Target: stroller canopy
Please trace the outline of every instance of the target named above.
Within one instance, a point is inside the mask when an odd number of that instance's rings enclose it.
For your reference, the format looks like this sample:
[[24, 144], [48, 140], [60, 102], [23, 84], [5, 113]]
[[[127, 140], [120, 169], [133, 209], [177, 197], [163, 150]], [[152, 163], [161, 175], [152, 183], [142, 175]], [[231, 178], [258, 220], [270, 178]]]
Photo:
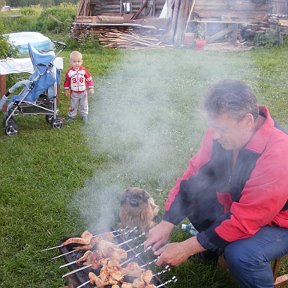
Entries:
[[47, 66], [51, 65], [55, 58], [55, 53], [52, 51], [48, 52], [50, 53], [45, 53], [45, 54], [40, 52], [29, 43], [28, 46], [29, 53], [31, 60], [32, 63], [35, 67], [36, 65], [38, 70], [39, 68], [39, 72], [42, 73], [46, 70], [47, 70]]

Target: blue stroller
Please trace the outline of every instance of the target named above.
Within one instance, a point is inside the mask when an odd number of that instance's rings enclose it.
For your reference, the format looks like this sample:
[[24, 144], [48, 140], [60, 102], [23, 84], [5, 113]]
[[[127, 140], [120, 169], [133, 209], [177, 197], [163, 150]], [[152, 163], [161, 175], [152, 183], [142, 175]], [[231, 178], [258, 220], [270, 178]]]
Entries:
[[[14, 116], [18, 114], [37, 115], [45, 115], [47, 122], [51, 124], [52, 128], [62, 128], [64, 125], [64, 120], [58, 117], [57, 102], [57, 70], [53, 63], [56, 57], [66, 48], [66, 44], [62, 42], [53, 41], [58, 52], [57, 54], [53, 51], [46, 53], [41, 53], [28, 43], [29, 54], [34, 68], [34, 72], [28, 79], [20, 81], [13, 85], [5, 94], [0, 101], [0, 112], [4, 104], [8, 101], [7, 108], [4, 118], [5, 134], [9, 136], [17, 135], [19, 132], [18, 126], [15, 121]], [[24, 86], [23, 90], [17, 95], [12, 96], [10, 100], [8, 100], [9, 95], [14, 93], [19, 88]]]

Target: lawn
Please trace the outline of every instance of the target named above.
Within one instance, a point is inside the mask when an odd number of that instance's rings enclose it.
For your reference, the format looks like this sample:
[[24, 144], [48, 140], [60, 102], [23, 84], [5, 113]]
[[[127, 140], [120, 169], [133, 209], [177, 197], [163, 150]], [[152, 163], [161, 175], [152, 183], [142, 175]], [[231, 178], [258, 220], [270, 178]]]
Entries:
[[[85, 125], [79, 119], [60, 130], [52, 130], [42, 116], [28, 116], [16, 118], [20, 131], [19, 136], [8, 138], [3, 132], [0, 136], [0, 148], [1, 174], [0, 183], [1, 243], [0, 287], [7, 288], [18, 287], [64, 287], [62, 276], [67, 270], [58, 268], [64, 261], [50, 259], [59, 252], [55, 251], [40, 252], [43, 248], [56, 245], [62, 238], [88, 229], [96, 233], [116, 224], [120, 193], [128, 186], [139, 186], [150, 192], [161, 207], [177, 177], [183, 172], [190, 157], [196, 152], [207, 124], [201, 108], [201, 97], [209, 85], [223, 78], [242, 79], [252, 86], [261, 104], [268, 105], [273, 116], [286, 128], [288, 123], [287, 84], [288, 48], [284, 46], [279, 48], [261, 49], [239, 52], [215, 52], [180, 49], [125, 51], [98, 50], [94, 53], [83, 52], [85, 66], [93, 75], [96, 87], [95, 96], [90, 98], [89, 124]], [[216, 268], [214, 262], [207, 262], [194, 258], [164, 276], [163, 279], [169, 279], [176, 274], [180, 281], [168, 287], [207, 287], [214, 288], [237, 287], [226, 271]], [[64, 117], [67, 113], [68, 101], [61, 92], [60, 114]], [[172, 240], [183, 240], [187, 235], [176, 226]], [[62, 54], [65, 64], [65, 71], [68, 67], [69, 50]]]

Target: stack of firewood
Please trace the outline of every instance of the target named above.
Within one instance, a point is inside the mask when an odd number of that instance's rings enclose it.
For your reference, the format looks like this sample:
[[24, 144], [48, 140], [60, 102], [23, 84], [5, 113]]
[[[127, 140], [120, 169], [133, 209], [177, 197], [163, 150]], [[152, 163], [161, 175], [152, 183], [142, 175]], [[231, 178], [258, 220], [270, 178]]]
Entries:
[[126, 27], [121, 26], [117, 27], [102, 26], [94, 27], [82, 24], [80, 29], [78, 24], [72, 31], [71, 36], [75, 39], [84, 39], [92, 35], [99, 40], [100, 44], [105, 47], [114, 48], [125, 48], [130, 49], [145, 48], [152, 48], [167, 47], [167, 45], [163, 43], [162, 39], [163, 35], [157, 30], [134, 28], [130, 26]]
[[105, 47], [110, 48], [122, 48], [129, 49], [150, 48], [154, 48], [167, 47], [157, 37], [153, 36], [146, 35], [142, 35], [129, 31], [131, 32], [125, 32], [125, 33], [118, 30], [118, 31], [114, 32], [110, 31], [110, 32], [103, 33], [99, 36], [99, 40], [101, 44]]

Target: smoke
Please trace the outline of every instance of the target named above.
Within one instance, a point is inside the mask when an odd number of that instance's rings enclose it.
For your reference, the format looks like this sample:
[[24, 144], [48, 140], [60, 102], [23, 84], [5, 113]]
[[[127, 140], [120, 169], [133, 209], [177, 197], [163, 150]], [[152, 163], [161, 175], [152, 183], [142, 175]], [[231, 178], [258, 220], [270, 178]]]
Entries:
[[109, 75], [95, 80], [96, 96], [89, 99], [89, 123], [85, 128], [85, 136], [92, 151], [96, 155], [102, 155], [106, 161], [85, 186], [76, 196], [73, 205], [79, 209], [90, 230], [99, 229], [107, 229], [116, 223], [119, 205], [119, 196], [128, 186], [138, 186], [145, 189], [153, 196], [157, 195], [158, 203], [161, 207], [169, 190], [174, 183], [175, 179], [180, 176], [192, 154], [196, 152], [206, 126], [205, 119], [200, 108], [201, 96], [209, 84], [215, 80], [230, 76], [234, 73], [232, 68], [227, 70], [227, 56], [220, 56], [217, 61], [213, 56], [209, 64], [204, 54], [180, 49], [171, 53], [167, 50], [123, 53], [121, 61], [111, 69]]

